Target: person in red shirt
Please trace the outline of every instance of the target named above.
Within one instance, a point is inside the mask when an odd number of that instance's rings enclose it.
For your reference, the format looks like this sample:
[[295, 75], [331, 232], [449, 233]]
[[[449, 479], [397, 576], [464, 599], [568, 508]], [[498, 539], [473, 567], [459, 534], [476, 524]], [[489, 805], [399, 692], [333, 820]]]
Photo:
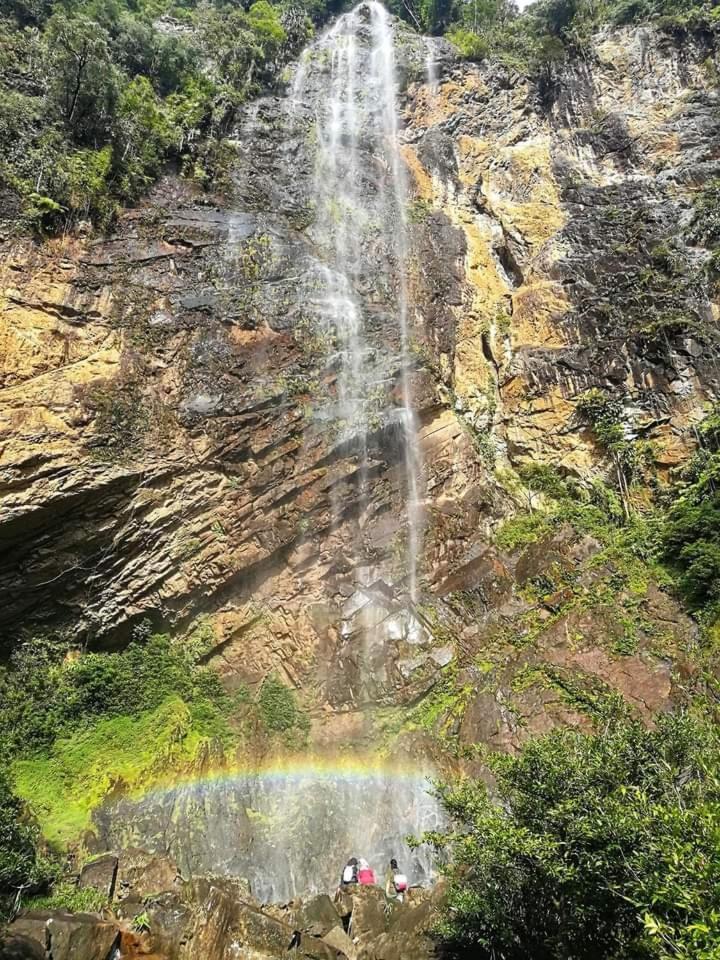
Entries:
[[358, 876], [358, 881], [360, 885], [374, 885], [376, 882], [375, 873], [369, 865], [367, 861], [361, 858], [359, 861]]

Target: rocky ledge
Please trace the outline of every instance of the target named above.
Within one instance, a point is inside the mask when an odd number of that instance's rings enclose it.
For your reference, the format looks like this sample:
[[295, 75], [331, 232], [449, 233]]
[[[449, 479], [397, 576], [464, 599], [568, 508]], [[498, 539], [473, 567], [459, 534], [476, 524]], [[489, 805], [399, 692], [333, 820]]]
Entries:
[[10, 924], [0, 944], [0, 960], [129, 960], [142, 957], [152, 960], [266, 960], [291, 956], [319, 960], [428, 960], [436, 954], [430, 933], [443, 888], [410, 888], [403, 904], [388, 898], [378, 886], [355, 887], [332, 898], [326, 894], [296, 899], [285, 905], [264, 905], [253, 898], [243, 880], [212, 877], [183, 878], [172, 860], [129, 849], [118, 856], [105, 855], [87, 864], [76, 879], [79, 889], [94, 888], [109, 904], [101, 911], [25, 910]]

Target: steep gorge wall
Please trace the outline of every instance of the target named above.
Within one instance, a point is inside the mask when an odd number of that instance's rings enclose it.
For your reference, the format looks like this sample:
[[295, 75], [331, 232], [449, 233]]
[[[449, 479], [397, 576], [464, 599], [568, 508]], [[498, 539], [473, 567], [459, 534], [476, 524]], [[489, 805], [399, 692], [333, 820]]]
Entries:
[[[273, 669], [299, 690], [313, 718], [312, 742], [319, 747], [354, 742], [375, 748], [400, 734], [401, 750], [444, 758], [439, 732], [508, 749], [554, 722], [586, 722], [567, 692], [573, 681], [618, 691], [644, 714], [671, 703], [694, 627], [655, 583], [619, 587], [598, 543], [562, 528], [540, 546], [509, 554], [492, 545], [493, 530], [522, 503], [524, 494], [508, 468], [541, 461], [586, 480], [609, 466], [575, 411], [579, 396], [595, 385], [619, 394], [634, 434], [653, 441], [661, 470], [679, 463], [694, 445], [692, 427], [718, 389], [714, 347], [718, 310], [698, 279], [705, 252], [685, 242], [695, 191], [720, 170], [718, 97], [705, 64], [714, 54], [708, 38], [678, 41], [642, 28], [598, 37], [591, 52], [539, 87], [501, 68], [458, 65], [439, 47], [443, 62], [437, 90], [421, 80], [424, 46], [403, 33], [400, 54], [406, 61], [403, 150], [411, 176], [411, 330], [417, 361], [412, 380], [421, 427], [426, 513], [422, 603], [409, 605], [405, 584], [402, 450], [395, 428], [380, 415], [369, 448], [369, 507], [358, 503], [357, 451], [337, 443], [321, 412], [336, 383], [326, 346], [308, 318], [314, 265], [311, 119], [274, 96], [250, 106], [237, 131], [238, 161], [230, 197], [199, 195], [184, 180], [165, 178], [143, 207], [123, 214], [112, 237], [75, 236], [36, 244], [7, 240], [2, 251], [0, 454], [2, 493], [1, 627], [6, 650], [25, 630], [64, 629], [96, 648], [122, 644], [141, 621], [188, 636], [201, 628], [210, 645], [206, 656], [229, 684], [256, 687]], [[374, 319], [370, 333], [377, 351], [397, 352], [384, 322], [387, 300], [374, 275], [387, 250], [369, 248], [362, 283]], [[539, 603], [526, 588], [553, 566], [573, 573], [573, 602]], [[350, 533], [361, 512], [368, 553], [380, 573], [371, 590], [358, 591]], [[630, 614], [639, 640], [625, 657], [616, 654]], [[432, 706], [420, 722], [405, 722], [424, 700]], [[517, 682], [542, 676], [553, 683]]]

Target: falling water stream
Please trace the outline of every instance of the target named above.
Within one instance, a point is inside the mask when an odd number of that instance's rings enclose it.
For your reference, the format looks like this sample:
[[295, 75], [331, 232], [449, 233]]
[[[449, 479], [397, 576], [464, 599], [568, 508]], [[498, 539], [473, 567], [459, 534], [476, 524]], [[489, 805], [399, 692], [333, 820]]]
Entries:
[[[417, 419], [413, 409], [409, 323], [407, 191], [398, 135], [398, 97], [392, 21], [383, 6], [374, 0], [368, 0], [340, 18], [311, 46], [298, 70], [293, 89], [292, 104], [311, 103], [315, 116], [316, 153], [314, 194], [316, 216], [313, 232], [318, 247], [328, 257], [315, 307], [336, 350], [337, 392], [336, 420], [342, 440], [353, 439], [360, 465], [358, 476], [361, 503], [366, 502], [368, 434], [377, 423], [378, 415], [394, 419], [402, 437], [407, 521], [407, 591], [413, 604], [418, 598], [418, 566], [422, 542], [421, 462]], [[391, 366], [368, 336], [369, 327], [367, 277], [368, 250], [381, 250], [381, 262], [374, 261], [377, 283], [385, 288], [398, 348]], [[390, 409], [385, 398], [397, 376], [400, 403]], [[327, 70], [327, 87], [317, 96], [317, 68]], [[356, 551], [363, 551], [359, 536]]]
[[[379, 650], [402, 634], [408, 644], [419, 644], [413, 610], [419, 598], [418, 571], [423, 529], [422, 464], [413, 401], [406, 175], [399, 142], [398, 100], [393, 23], [382, 4], [368, 0], [340, 17], [308, 49], [299, 63], [288, 104], [288, 119], [307, 136], [314, 221], [307, 230], [313, 252], [306, 308], [326, 353], [329, 388], [315, 398], [321, 423], [335, 446], [354, 461], [351, 497], [359, 512], [346, 546], [355, 572], [355, 591], [343, 608], [343, 624], [349, 624], [346, 642]], [[135, 844], [171, 853], [186, 873], [216, 872], [246, 877], [260, 899], [286, 900], [295, 895], [332, 889], [348, 855], [366, 856], [381, 874], [391, 855], [397, 857], [413, 883], [425, 883], [432, 875], [432, 863], [426, 850], [410, 851], [405, 838], [437, 827], [442, 819], [438, 802], [428, 791], [427, 770], [415, 763], [406, 771], [368, 756], [355, 758], [352, 769], [330, 758], [296, 758], [291, 769], [248, 769], [171, 786], [142, 797], [122, 798], [95, 819], [107, 843]], [[397, 579], [375, 565], [370, 522], [372, 438], [379, 431], [392, 440], [404, 509], [405, 574]], [[405, 617], [392, 619], [372, 590], [383, 581]], [[348, 492], [339, 484], [332, 505], [335, 525], [341, 526]], [[374, 661], [367, 655], [367, 672], [372, 675]]]

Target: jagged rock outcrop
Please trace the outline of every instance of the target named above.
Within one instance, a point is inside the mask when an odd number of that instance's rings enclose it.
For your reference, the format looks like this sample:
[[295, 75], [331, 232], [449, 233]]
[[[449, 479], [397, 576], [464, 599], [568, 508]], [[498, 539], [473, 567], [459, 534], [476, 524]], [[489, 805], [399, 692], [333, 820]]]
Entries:
[[657, 462], [665, 468], [677, 464], [694, 444], [689, 428], [703, 415], [703, 404], [718, 391], [714, 359], [718, 304], [709, 300], [700, 269], [709, 254], [691, 240], [692, 206], [697, 190], [718, 174], [718, 92], [710, 67], [718, 52], [714, 36], [672, 36], [648, 27], [599, 34], [587, 54], [557, 69], [540, 87], [503, 68], [455, 68], [436, 91], [419, 85], [407, 105], [407, 153], [419, 200], [448, 217], [464, 234], [466, 278], [471, 283], [461, 304], [451, 309], [456, 319], [453, 348], [437, 350], [438, 365], [476, 425], [495, 424], [514, 464], [537, 458], [577, 472], [591, 468], [598, 454], [574, 414], [577, 398], [590, 387], [604, 387], [622, 396], [632, 430], [656, 443]]
[[333, 900], [326, 896], [279, 906], [264, 906], [253, 900], [237, 882], [215, 878], [197, 878], [181, 888], [156, 886], [152, 895], [139, 898], [135, 891], [119, 901], [103, 915], [64, 913], [60, 911], [27, 911], [14, 921], [0, 943], [0, 960], [96, 960], [125, 960], [150, 956], [156, 960], [226, 960], [251, 956], [260, 960], [280, 960], [288, 955], [309, 960], [432, 960], [436, 950], [430, 933], [443, 891], [412, 890], [404, 903], [389, 901], [378, 887], [360, 887]]

